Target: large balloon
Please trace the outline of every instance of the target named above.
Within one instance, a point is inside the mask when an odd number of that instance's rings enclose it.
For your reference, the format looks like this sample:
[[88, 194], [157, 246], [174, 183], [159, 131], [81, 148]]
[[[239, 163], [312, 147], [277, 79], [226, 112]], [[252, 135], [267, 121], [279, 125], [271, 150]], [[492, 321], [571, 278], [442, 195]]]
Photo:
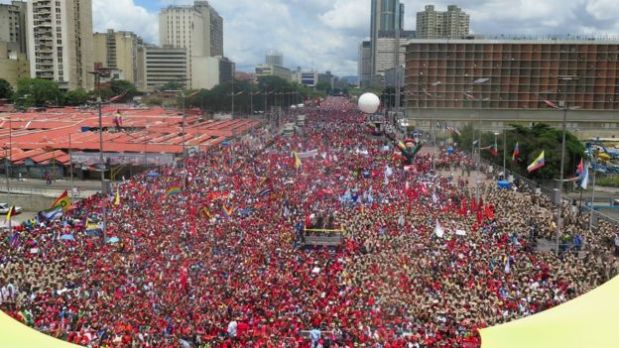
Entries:
[[363, 112], [368, 114], [372, 114], [376, 112], [380, 105], [380, 99], [375, 94], [371, 93], [365, 93], [359, 98], [358, 105], [359, 109]]

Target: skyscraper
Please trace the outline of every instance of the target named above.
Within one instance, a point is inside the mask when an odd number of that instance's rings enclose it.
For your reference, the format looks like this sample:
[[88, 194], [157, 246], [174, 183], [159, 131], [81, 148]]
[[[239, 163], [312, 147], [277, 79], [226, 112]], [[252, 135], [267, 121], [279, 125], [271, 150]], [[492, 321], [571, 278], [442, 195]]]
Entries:
[[193, 57], [200, 57], [223, 56], [223, 19], [211, 5], [206, 1], [195, 1], [193, 6], [171, 6], [162, 10], [159, 16], [160, 43], [162, 47], [186, 48], [187, 52], [190, 84], [193, 88], [202, 88], [192, 83]]
[[371, 73], [373, 78], [377, 73], [377, 55], [378, 39], [382, 37], [395, 37], [396, 28], [402, 32], [404, 21], [404, 5], [398, 0], [371, 0], [371, 31], [370, 35], [371, 57]]
[[365, 87], [370, 83], [372, 74], [371, 56], [372, 54], [371, 45], [371, 41], [364, 41], [359, 45], [358, 58], [358, 72], [359, 82], [360, 86]]
[[28, 53], [31, 77], [53, 80], [58, 82], [61, 88], [72, 90], [80, 87], [89, 90], [94, 88], [94, 77], [89, 73], [94, 69], [93, 54], [92, 9], [91, 0], [67, 0], [57, 1], [45, 0], [32, 0], [27, 2], [27, 31]]
[[434, 5], [427, 5], [424, 11], [417, 13], [417, 38], [426, 39], [444, 38], [455, 39], [463, 38], [469, 34], [470, 16], [457, 6], [453, 5], [448, 6], [447, 12], [435, 11]]

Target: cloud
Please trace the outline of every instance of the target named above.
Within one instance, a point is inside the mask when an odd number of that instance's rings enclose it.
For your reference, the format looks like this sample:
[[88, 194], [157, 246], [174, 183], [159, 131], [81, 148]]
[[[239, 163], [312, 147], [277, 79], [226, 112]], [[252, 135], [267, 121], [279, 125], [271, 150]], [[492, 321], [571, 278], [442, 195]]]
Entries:
[[[283, 52], [286, 66], [294, 68], [301, 65], [304, 69], [329, 70], [338, 75], [355, 75], [359, 42], [370, 36], [370, 0], [208, 0], [224, 19], [224, 50], [226, 55], [236, 62], [238, 67], [249, 69], [263, 62], [265, 53], [271, 49]], [[619, 7], [614, 0], [494, 0], [433, 0], [437, 10], [445, 10], [447, 5], [455, 3], [471, 15], [471, 32], [485, 34], [523, 34], [530, 35], [567, 34], [598, 35], [619, 33]], [[158, 43], [158, 9], [171, 5], [190, 5], [193, 0], [92, 0], [95, 31], [104, 31], [109, 28], [134, 31], [150, 43]], [[415, 29], [416, 12], [423, 10], [429, 0], [401, 0], [405, 5], [405, 29]], [[0, 0], [6, 4], [9, 0]]]
[[158, 17], [156, 13], [149, 12], [143, 7], [136, 5], [133, 0], [114, 0], [114, 5], [110, 6], [109, 0], [92, 0], [93, 11], [93, 30], [96, 32], [103, 32], [109, 29], [131, 31], [136, 33], [144, 38], [148, 42], [158, 43], [159, 39], [158, 22]]

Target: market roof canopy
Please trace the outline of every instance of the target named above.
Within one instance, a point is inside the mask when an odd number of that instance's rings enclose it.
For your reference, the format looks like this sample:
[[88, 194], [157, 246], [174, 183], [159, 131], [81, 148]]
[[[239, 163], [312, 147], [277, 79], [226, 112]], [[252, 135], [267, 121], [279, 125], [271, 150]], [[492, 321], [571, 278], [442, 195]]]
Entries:
[[0, 311], [0, 347], [21, 348], [43, 347], [48, 348], [78, 348], [79, 346], [48, 336], [29, 327], [17, 321]]
[[600, 348], [618, 348], [617, 333], [617, 316], [619, 312], [619, 275], [605, 284], [579, 297], [564, 304], [529, 317], [505, 324], [481, 330], [482, 348], [572, 348], [587, 348], [591, 347]]

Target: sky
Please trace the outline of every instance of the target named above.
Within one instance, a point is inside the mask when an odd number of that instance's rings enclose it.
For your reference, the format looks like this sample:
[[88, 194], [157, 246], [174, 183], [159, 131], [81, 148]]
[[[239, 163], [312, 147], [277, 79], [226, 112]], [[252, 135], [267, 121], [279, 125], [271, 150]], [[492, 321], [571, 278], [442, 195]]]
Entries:
[[[213, 0], [208, 1], [224, 19], [224, 54], [237, 63], [237, 70], [251, 71], [256, 64], [263, 63], [266, 51], [279, 50], [284, 56], [284, 64], [292, 69], [300, 66], [305, 70], [330, 71], [338, 76], [356, 75], [359, 42], [369, 37], [370, 17], [370, 0]], [[405, 7], [405, 30], [415, 30], [415, 13], [422, 10], [426, 4], [434, 4], [438, 10], [445, 10], [448, 4], [456, 4], [471, 15], [471, 31], [478, 34], [535, 35], [619, 35], [619, 7], [616, 0], [487, 0], [433, 1], [403, 0]], [[158, 44], [158, 13], [161, 8], [174, 4], [191, 4], [193, 0], [93, 0], [94, 30], [101, 32], [109, 28], [132, 31], [145, 38], [149, 42]]]

